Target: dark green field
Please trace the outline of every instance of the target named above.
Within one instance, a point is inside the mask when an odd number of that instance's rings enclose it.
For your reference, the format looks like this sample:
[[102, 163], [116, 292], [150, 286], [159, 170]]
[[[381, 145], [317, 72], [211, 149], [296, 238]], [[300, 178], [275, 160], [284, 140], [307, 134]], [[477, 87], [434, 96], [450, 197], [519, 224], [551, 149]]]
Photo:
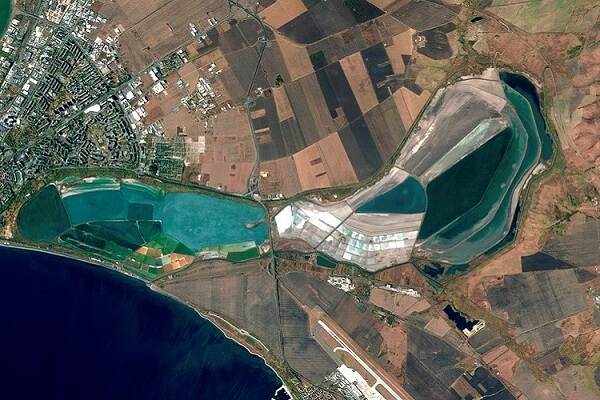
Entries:
[[480, 200], [497, 170], [499, 164], [505, 154], [512, 136], [512, 131], [508, 129], [493, 138], [432, 181], [427, 187], [427, 195], [428, 205], [426, 215], [419, 234], [420, 239], [427, 238], [476, 205]]
[[20, 211], [17, 218], [17, 225], [19, 232], [30, 240], [36, 242], [48, 242], [52, 241], [61, 234], [70, 228], [70, 222], [60, 196], [55, 186], [49, 185], [33, 195], [23, 206]]

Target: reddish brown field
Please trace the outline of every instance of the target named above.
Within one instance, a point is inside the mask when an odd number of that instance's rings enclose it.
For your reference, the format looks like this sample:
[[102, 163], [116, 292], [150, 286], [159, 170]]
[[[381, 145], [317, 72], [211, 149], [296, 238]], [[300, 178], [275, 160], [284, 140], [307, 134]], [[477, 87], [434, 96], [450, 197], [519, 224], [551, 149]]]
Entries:
[[291, 156], [275, 160], [262, 162], [260, 164], [260, 173], [268, 176], [265, 178], [261, 177], [259, 182], [260, 188], [260, 192], [266, 195], [275, 195], [281, 193], [288, 196], [298, 193], [301, 189], [294, 161]]
[[212, 119], [213, 123], [212, 133], [206, 136], [206, 153], [202, 161], [201, 172], [203, 181], [209, 186], [236, 193], [246, 193], [248, 180], [256, 159], [254, 146], [251, 136], [251, 129], [246, 114], [242, 108], [234, 108], [218, 115]]
[[171, 137], [184, 135], [186, 136], [195, 137], [204, 134], [204, 130], [203, 125], [198, 116], [184, 108], [182, 105], [177, 111], [170, 112], [163, 109], [164, 116], [161, 120], [165, 135]]
[[306, 7], [301, 0], [277, 0], [277, 1], [259, 13], [260, 17], [269, 25], [274, 28], [277, 29], [284, 25], [306, 11]]
[[301, 188], [304, 190], [334, 186], [352, 183], [357, 181], [351, 164], [344, 149], [337, 133], [335, 133], [300, 151], [293, 156]]
[[379, 331], [383, 339], [381, 351], [384, 353], [380, 361], [384, 366], [384, 368], [394, 374], [397, 379], [401, 380], [406, 361], [407, 353], [407, 334], [402, 326], [388, 327], [390, 326], [383, 326]]
[[437, 317], [433, 317], [424, 327], [425, 330], [439, 337], [443, 337], [445, 335], [449, 332], [451, 328], [448, 324], [444, 319]]
[[412, 55], [413, 51], [413, 36], [416, 32], [411, 29], [406, 30], [406, 31], [392, 37], [392, 44], [386, 47], [386, 51], [391, 63], [394, 73], [401, 74], [405, 72], [405, 64], [402, 58], [402, 55]]
[[418, 115], [424, 106], [431, 94], [429, 91], [425, 90], [419, 95], [415, 94], [410, 90], [404, 87], [403, 87], [395, 93], [400, 92], [404, 103], [409, 113], [411, 122], [412, 123]]
[[331, 186], [331, 182], [328, 175], [326, 165], [324, 162], [324, 157], [317, 142], [293, 155], [293, 159], [298, 173], [298, 177], [302, 190], [327, 187]]
[[511, 381], [517, 364], [520, 360], [518, 356], [504, 345], [502, 345], [494, 349], [483, 355], [482, 360], [500, 376], [507, 381]]
[[328, 168], [328, 173], [333, 186], [343, 185], [356, 182], [358, 181], [353, 168], [340, 140], [338, 132], [336, 132], [317, 142], [326, 161]]
[[372, 288], [369, 301], [377, 306], [382, 308], [400, 317], [404, 318], [413, 313], [423, 312], [428, 309], [430, 305], [427, 300], [416, 298], [379, 288]]
[[275, 101], [277, 112], [278, 117], [280, 122], [292, 117], [294, 117], [294, 113], [290, 103], [286, 92], [284, 87], [277, 87], [272, 89], [273, 96]]

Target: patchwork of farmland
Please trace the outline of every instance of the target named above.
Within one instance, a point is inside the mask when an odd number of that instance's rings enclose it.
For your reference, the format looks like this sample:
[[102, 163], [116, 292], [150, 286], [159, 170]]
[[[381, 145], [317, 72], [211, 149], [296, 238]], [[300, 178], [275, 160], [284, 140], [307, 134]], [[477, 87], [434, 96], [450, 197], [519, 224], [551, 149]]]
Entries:
[[[306, 190], [343, 185], [365, 180], [380, 170], [406, 138], [406, 134], [434, 89], [442, 82], [443, 76], [434, 72], [428, 63], [448, 63], [456, 54], [455, 13], [450, 8], [440, 16], [447, 23], [432, 33], [426, 33], [364, 1], [321, 1], [279, 0], [262, 4], [259, 13], [264, 25], [253, 19], [241, 19], [208, 31], [206, 42], [219, 49], [227, 63], [220, 80], [233, 104], [244, 104], [249, 100], [252, 131], [256, 139], [258, 154], [259, 189], [263, 195], [292, 195]], [[407, 9], [422, 8], [421, 2], [410, 2]], [[423, 35], [429, 38], [417, 46], [414, 42]], [[440, 13], [437, 7], [427, 13]], [[262, 51], [261, 40], [268, 43]]]

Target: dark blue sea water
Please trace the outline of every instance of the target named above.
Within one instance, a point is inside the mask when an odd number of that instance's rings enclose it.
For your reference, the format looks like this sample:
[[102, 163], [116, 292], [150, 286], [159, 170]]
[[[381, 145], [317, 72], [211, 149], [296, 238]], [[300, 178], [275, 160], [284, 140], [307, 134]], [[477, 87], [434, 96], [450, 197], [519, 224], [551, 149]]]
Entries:
[[130, 400], [143, 399], [270, 400], [281, 384], [280, 379], [262, 361], [226, 337], [216, 328], [187, 307], [148, 289], [143, 283], [111, 270], [48, 254], [0, 247], [0, 399], [125, 399]]

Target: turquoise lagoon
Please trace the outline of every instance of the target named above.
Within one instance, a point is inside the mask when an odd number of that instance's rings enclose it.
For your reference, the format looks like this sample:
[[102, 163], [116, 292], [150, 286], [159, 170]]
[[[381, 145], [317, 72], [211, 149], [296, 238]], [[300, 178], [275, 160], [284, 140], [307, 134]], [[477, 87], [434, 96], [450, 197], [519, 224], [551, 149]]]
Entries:
[[[112, 221], [134, 219], [161, 221], [163, 231], [194, 251], [199, 251], [210, 246], [253, 241], [259, 245], [267, 239], [268, 231], [263, 208], [245, 201], [200, 193], [184, 192], [175, 192], [165, 193], [150, 186], [137, 183], [118, 183], [113, 187], [97, 188], [97, 181], [89, 184], [80, 184], [75, 187], [72, 194], [63, 195], [63, 201], [72, 226], [95, 221]], [[254, 226], [248, 229], [247, 224]], [[86, 185], [90, 186], [86, 191]]]
[[410, 214], [421, 213], [425, 211], [427, 202], [425, 191], [417, 179], [413, 177], [409, 177], [398, 185], [374, 198], [357, 209], [356, 212], [361, 213], [387, 213]]
[[[509, 103], [503, 112], [510, 123], [510, 127], [492, 139], [435, 179], [427, 187], [429, 206], [419, 235], [420, 245], [429, 255], [431, 259], [454, 264], [465, 264], [501, 242], [509, 233], [512, 222], [512, 215], [517, 206], [519, 195], [525, 181], [543, 156], [550, 157], [552, 148], [539, 108], [539, 102], [535, 102], [533, 96], [525, 96], [522, 90], [517, 90], [505, 83], [504, 90]], [[514, 74], [502, 74], [503, 81]], [[543, 143], [547, 145], [543, 155]]]
[[552, 140], [547, 131], [541, 112], [539, 99], [534, 85], [522, 75], [504, 72], [500, 74], [508, 104], [502, 112], [509, 123], [509, 127], [492, 138], [427, 184], [424, 189], [415, 177], [410, 177], [392, 189], [379, 195], [357, 209], [357, 213], [384, 213], [411, 214], [425, 212], [425, 216], [419, 231], [417, 244], [431, 260], [457, 265], [465, 264], [497, 245], [509, 234], [520, 192], [526, 180], [540, 160], [549, 160], [552, 156]]
[[158, 188], [135, 181], [118, 181], [108, 177], [73, 181], [69, 179], [47, 186], [33, 195], [20, 209], [17, 218], [18, 232], [26, 239], [34, 242], [51, 243], [55, 242], [100, 256], [107, 260], [121, 262], [144, 276], [151, 277], [180, 268], [191, 261], [190, 257], [202, 252], [207, 256], [226, 258], [232, 261], [242, 261], [261, 256], [258, 247], [268, 239], [268, 227], [265, 216], [265, 210], [257, 203], [245, 199], [195, 192], [165, 192]]

